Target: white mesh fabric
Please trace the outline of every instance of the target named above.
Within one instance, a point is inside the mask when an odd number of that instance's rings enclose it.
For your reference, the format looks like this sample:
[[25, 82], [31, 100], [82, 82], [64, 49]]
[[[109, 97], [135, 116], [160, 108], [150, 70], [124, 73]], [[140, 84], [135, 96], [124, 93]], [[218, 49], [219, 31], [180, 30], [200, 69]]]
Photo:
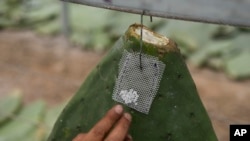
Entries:
[[138, 53], [130, 53], [126, 51], [124, 51], [123, 55], [120, 61], [119, 68], [119, 74], [114, 89], [112, 98], [116, 101], [124, 104], [131, 108], [143, 113], [148, 114], [149, 111], [153, 100], [156, 94], [165, 68], [165, 64], [163, 62], [159, 61], [157, 57], [152, 56], [144, 54], [141, 54], [141, 60], [142, 70], [140, 67], [140, 58], [139, 60], [140, 54]]

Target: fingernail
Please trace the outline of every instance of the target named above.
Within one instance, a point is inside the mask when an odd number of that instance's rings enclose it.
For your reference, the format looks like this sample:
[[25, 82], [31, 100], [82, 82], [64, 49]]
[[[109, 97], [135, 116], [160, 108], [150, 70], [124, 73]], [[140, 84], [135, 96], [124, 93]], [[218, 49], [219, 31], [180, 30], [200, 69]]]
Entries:
[[123, 107], [120, 105], [116, 105], [115, 107], [115, 111], [117, 114], [121, 114], [123, 111]]
[[130, 114], [129, 113], [125, 113], [124, 116], [127, 120], [131, 121], [132, 118]]

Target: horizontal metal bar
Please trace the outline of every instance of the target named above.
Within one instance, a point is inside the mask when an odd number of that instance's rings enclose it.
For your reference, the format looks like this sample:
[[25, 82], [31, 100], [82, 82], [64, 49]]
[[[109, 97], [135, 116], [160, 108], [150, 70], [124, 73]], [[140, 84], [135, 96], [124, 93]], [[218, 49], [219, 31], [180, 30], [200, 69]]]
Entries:
[[250, 0], [63, 0], [63, 1], [97, 7], [113, 10], [121, 11], [130, 13], [141, 14], [144, 10], [144, 15], [174, 19], [211, 23], [229, 25], [246, 27], [250, 27]]

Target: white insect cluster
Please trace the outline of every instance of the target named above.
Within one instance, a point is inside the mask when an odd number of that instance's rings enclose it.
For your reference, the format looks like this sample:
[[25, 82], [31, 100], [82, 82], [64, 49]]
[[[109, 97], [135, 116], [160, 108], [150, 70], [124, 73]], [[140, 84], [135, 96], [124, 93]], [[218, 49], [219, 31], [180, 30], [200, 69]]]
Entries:
[[136, 91], [135, 91], [132, 89], [128, 90], [130, 91], [126, 90], [121, 90], [120, 94], [119, 94], [121, 97], [123, 101], [124, 99], [125, 104], [135, 103], [133, 104], [137, 105], [137, 101], [139, 96]]

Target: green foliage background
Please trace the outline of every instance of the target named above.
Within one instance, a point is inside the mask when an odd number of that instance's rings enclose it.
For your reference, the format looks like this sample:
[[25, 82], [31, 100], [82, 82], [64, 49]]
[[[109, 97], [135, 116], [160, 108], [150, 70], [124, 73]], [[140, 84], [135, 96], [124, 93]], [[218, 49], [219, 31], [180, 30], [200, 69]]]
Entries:
[[[250, 60], [250, 49], [249, 45], [250, 33], [250, 28], [244, 28], [206, 24], [173, 20], [168, 20], [159, 18], [155, 18], [151, 24], [149, 17], [144, 16], [144, 24], [156, 31], [171, 38], [177, 42], [185, 58], [193, 64], [200, 67], [205, 66], [218, 70], [226, 72], [230, 78], [237, 79], [242, 79], [249, 78], [250, 74], [250, 63], [246, 60]], [[90, 49], [98, 51], [108, 50], [114, 42], [119, 36], [125, 32], [129, 25], [140, 21], [140, 16], [137, 15], [108, 10], [73, 4], [69, 4], [69, 25], [71, 32], [69, 39], [72, 43], [80, 46], [85, 49]], [[16, 28], [19, 29], [31, 29], [40, 34], [47, 35], [57, 35], [61, 33], [62, 29], [62, 23], [61, 16], [62, 6], [60, 1], [56, 0], [44, 0], [40, 1], [34, 0], [0, 0], [0, 29]]]
[[22, 95], [20, 91], [16, 90], [11, 93], [5, 97], [0, 99], [0, 141], [45, 141], [50, 133], [57, 118], [65, 105], [65, 103], [52, 107], [47, 107], [46, 102], [41, 100], [35, 101], [25, 106], [22, 101]]

